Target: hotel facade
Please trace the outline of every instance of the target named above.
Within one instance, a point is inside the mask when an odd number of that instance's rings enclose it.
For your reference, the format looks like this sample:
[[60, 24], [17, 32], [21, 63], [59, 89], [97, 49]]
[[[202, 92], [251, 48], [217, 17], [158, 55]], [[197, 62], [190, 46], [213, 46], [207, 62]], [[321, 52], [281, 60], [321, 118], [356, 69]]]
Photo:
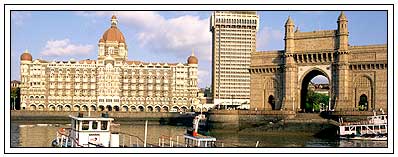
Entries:
[[250, 102], [250, 75], [249, 70], [251, 62], [251, 54], [256, 51], [256, 35], [259, 25], [259, 17], [256, 11], [216, 11], [211, 15], [210, 22], [210, 30], [212, 34], [212, 90], [214, 102], [215, 105], [226, 106], [230, 105], [235, 107], [243, 104], [247, 104], [247, 107]]
[[38, 59], [33, 59], [31, 54], [27, 50], [20, 56], [21, 102], [21, 110], [56, 111], [113, 111], [136, 112], [161, 112], [180, 111], [201, 110], [197, 108], [199, 103], [198, 92], [198, 60], [193, 54], [187, 58], [187, 63], [149, 63], [128, 60], [128, 48], [123, 35], [117, 26], [118, 21], [115, 15], [111, 17], [111, 27], [106, 30], [99, 40], [98, 45], [98, 60], [89, 60], [49, 61]]

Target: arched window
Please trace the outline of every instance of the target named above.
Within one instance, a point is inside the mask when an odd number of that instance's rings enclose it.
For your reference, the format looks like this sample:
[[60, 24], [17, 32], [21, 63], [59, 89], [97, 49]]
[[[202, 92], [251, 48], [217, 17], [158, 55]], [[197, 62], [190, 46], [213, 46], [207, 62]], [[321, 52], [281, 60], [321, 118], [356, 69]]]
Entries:
[[360, 97], [359, 103], [358, 107], [360, 111], [367, 111], [368, 109], [368, 99], [366, 95], [364, 94], [363, 93]]

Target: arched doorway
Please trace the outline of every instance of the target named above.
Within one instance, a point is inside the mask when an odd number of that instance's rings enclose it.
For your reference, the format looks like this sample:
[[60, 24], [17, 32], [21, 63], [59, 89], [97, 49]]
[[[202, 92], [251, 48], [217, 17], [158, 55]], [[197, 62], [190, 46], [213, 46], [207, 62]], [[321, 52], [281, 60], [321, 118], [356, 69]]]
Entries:
[[105, 110], [104, 106], [100, 105], [99, 107], [99, 111], [104, 111]]
[[106, 108], [107, 111], [112, 111], [112, 106], [111, 105], [107, 105]]
[[168, 107], [167, 106], [163, 106], [162, 108], [162, 112], [168, 112]]
[[30, 106], [29, 110], [33, 111], [36, 110], [36, 106], [34, 105], [30, 105]]
[[147, 112], [153, 112], [153, 107], [151, 106], [147, 106]]
[[155, 112], [160, 112], [161, 110], [160, 106], [156, 106], [155, 108]]
[[139, 112], [144, 112], [144, 107], [143, 106], [139, 106], [138, 109]]
[[273, 110], [275, 110], [275, 99], [273, 95], [270, 95], [268, 98], [268, 102], [272, 109]]
[[85, 105], [83, 105], [81, 109], [83, 111], [88, 111], [88, 107]]
[[122, 109], [123, 112], [128, 112], [129, 111], [127, 106], [123, 106]]
[[115, 111], [119, 111], [119, 106], [114, 106], [113, 109]]
[[91, 104], [90, 111], [96, 111], [96, 108], [93, 104], [92, 106]]
[[323, 106], [329, 108], [330, 86], [330, 80], [327, 75], [327, 74], [322, 71], [318, 69], [313, 69], [305, 75], [301, 82], [300, 99], [300, 108], [302, 112], [318, 112], [324, 109], [322, 108], [322, 104], [324, 104]]
[[358, 103], [359, 110], [362, 111], [367, 111], [368, 109], [368, 99], [366, 95], [364, 94], [363, 93], [360, 97], [360, 99]]

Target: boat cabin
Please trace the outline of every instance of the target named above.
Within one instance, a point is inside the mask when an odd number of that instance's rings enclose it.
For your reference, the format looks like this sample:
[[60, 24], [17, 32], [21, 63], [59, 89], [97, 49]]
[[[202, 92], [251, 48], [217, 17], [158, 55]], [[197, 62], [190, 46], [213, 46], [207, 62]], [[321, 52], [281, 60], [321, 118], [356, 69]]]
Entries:
[[368, 123], [373, 124], [387, 124], [387, 115], [378, 115], [376, 116], [372, 116], [368, 117]]
[[72, 147], [119, 147], [119, 133], [111, 133], [111, 125], [114, 118], [109, 118], [107, 114], [104, 114], [100, 117], [84, 117], [81, 113], [78, 117], [73, 116], [69, 116], [71, 119], [71, 128], [69, 137], [72, 143]]
[[185, 143], [186, 147], [216, 147], [216, 138], [208, 136], [206, 136], [198, 134], [199, 135], [194, 136], [190, 135], [184, 135]]

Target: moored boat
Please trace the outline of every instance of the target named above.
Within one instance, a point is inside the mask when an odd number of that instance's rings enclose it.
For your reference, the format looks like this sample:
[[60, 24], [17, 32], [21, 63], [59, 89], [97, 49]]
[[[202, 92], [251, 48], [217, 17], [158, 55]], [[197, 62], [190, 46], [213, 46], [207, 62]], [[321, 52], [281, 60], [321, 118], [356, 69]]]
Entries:
[[193, 121], [193, 126], [192, 128], [187, 130], [187, 132], [184, 136], [185, 146], [188, 147], [216, 147], [216, 139], [215, 137], [202, 135], [198, 133], [198, 130], [200, 122], [203, 118], [202, 114], [197, 116], [196, 116]]
[[62, 128], [58, 129], [56, 138], [52, 142], [52, 146], [57, 147], [119, 147], [119, 133], [112, 133], [111, 130], [112, 123], [114, 119], [113, 118], [109, 118], [107, 113], [103, 113], [101, 117], [83, 117], [83, 114], [79, 114], [77, 117], [73, 116], [69, 116], [71, 119], [71, 128]]
[[376, 115], [376, 112], [373, 116], [369, 116], [366, 121], [352, 122], [343, 122], [343, 119], [340, 119], [340, 123], [339, 127], [338, 134], [340, 137], [340, 139], [359, 140], [372, 140], [383, 141], [387, 140], [388, 129], [387, 124], [387, 117], [388, 116], [383, 113], [382, 115]]

